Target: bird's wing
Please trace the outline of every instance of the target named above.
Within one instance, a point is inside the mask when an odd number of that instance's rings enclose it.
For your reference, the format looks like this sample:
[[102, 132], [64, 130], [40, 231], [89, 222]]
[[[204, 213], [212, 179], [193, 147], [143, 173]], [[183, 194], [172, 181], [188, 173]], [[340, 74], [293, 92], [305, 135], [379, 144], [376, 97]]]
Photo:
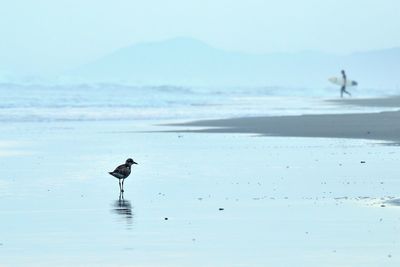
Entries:
[[129, 169], [124, 165], [126, 164], [123, 164], [119, 166], [114, 170], [114, 173], [118, 173], [127, 176], [125, 175], [129, 175]]

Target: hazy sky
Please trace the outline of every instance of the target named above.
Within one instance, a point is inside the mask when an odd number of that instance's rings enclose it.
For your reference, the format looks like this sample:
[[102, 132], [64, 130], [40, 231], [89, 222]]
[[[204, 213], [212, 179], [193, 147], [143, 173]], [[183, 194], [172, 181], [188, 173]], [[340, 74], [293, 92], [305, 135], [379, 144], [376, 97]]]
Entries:
[[39, 70], [68, 68], [96, 58], [114, 50], [138, 42], [160, 40], [178, 36], [186, 36], [200, 39], [214, 46], [226, 49], [253, 52], [262, 52], [316, 50], [337, 53], [348, 53], [356, 51], [400, 46], [400, 0], [394, 0], [165, 0], [4, 0], [0, 0], [0, 67], [21, 70]]

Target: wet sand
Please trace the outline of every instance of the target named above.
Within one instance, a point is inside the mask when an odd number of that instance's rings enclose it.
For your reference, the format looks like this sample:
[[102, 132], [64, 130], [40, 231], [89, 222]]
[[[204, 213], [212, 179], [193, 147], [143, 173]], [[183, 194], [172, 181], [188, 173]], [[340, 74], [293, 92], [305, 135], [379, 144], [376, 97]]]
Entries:
[[[305, 266], [314, 267], [359, 266], [370, 267], [381, 266], [396, 267], [400, 265], [399, 220], [399, 195], [398, 162], [400, 152], [396, 146], [382, 146], [371, 140], [315, 138], [250, 138], [245, 134], [224, 134], [156, 132], [155, 121], [98, 121], [30, 123], [0, 123], [0, 159], [2, 166], [0, 178], [0, 213], [1, 217], [0, 254], [0, 267], [94, 266], [98, 267], [131, 266], [153, 267], [166, 266], [210, 267], [241, 266]], [[125, 183], [124, 199], [118, 192], [118, 181], [106, 173], [130, 156], [139, 163]], [[241, 119], [245, 126], [256, 124], [260, 118]]]
[[[202, 127], [202, 129], [190, 129], [179, 130], [179, 132], [196, 132], [219, 133], [248, 133], [259, 134], [267, 136], [300, 137], [344, 138], [359, 139], [367, 139], [391, 141], [396, 143], [400, 141], [400, 111], [394, 111], [392, 112], [369, 113], [357, 114], [331, 114], [288, 116], [260, 117], [250, 117], [226, 119], [197, 121], [170, 125], [184, 127], [188, 126], [193, 127]], [[352, 105], [392, 107], [400, 107], [400, 97], [391, 97], [393, 98], [337, 100], [333, 102], [345, 105]]]
[[[119, 266], [166, 267], [291, 266], [329, 267], [344, 266], [400, 266], [399, 227], [399, 211], [397, 206], [385, 201], [397, 202], [399, 184], [397, 163], [400, 153], [396, 147], [375, 145], [372, 141], [361, 140], [308, 138], [254, 138], [241, 134], [184, 134], [151, 132], [140, 132], [148, 127], [132, 126], [131, 122], [55, 122], [51, 123], [19, 123], [3, 125], [0, 137], [3, 141], [1, 161], [3, 165], [0, 178], [0, 211], [2, 232], [0, 238], [0, 266], [11, 267], [85, 266], [108, 267]], [[124, 199], [119, 197], [117, 180], [106, 173], [130, 156], [139, 163], [125, 183]]]
[[400, 96], [391, 96], [393, 97], [378, 98], [374, 98], [354, 99], [346, 99], [328, 100], [327, 102], [344, 105], [367, 106], [365, 107], [389, 107], [400, 108]]

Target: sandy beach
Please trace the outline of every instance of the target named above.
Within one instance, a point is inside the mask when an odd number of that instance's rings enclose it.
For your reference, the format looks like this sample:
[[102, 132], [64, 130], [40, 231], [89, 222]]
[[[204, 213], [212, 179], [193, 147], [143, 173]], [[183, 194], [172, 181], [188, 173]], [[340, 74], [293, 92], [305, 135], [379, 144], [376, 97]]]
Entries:
[[[192, 127], [203, 127], [199, 130], [193, 129], [183, 130], [183, 132], [231, 133], [250, 133], [271, 136], [302, 137], [344, 138], [369, 139], [396, 142], [400, 141], [400, 124], [396, 123], [400, 120], [400, 111], [394, 111], [392, 112], [386, 112], [355, 114], [334, 114], [312, 115], [288, 116], [260, 117], [251, 117], [213, 120], [197, 121], [179, 124], [173, 124], [173, 126]], [[336, 103], [342, 105], [354, 105], [370, 107], [400, 107], [400, 97], [393, 97], [389, 98], [365, 99], [334, 100], [329, 102]]]
[[353, 99], [349, 98], [345, 99], [327, 100], [327, 102], [343, 105], [353, 105], [357, 106], [376, 107], [389, 107], [400, 108], [400, 96], [390, 96], [392, 97], [376, 98], [364, 98], [356, 99], [358, 98]]
[[[206, 121], [184, 125], [184, 129], [191, 129], [188, 125], [211, 127], [232, 127], [233, 129], [213, 129], [200, 132], [166, 132], [178, 127], [154, 125], [171, 124], [168, 120], [90, 120], [0, 122], [0, 158], [2, 166], [0, 181], [0, 212], [1, 218], [0, 267], [45, 266], [155, 267], [164, 266], [213, 267], [272, 266], [276, 267], [297, 266], [317, 267], [358, 266], [368, 267], [385, 266], [395, 267], [400, 264], [398, 188], [398, 160], [400, 153], [396, 146], [384, 146], [372, 139], [397, 141], [395, 133], [375, 132], [369, 128], [371, 122], [384, 123], [386, 131], [397, 117], [397, 112], [396, 113], [286, 116]], [[130, 156], [139, 163], [125, 183], [124, 199], [120, 197], [117, 180], [106, 173]], [[345, 120], [352, 131], [331, 133], [326, 129], [319, 129], [317, 134], [308, 129], [325, 128], [334, 129], [333, 120], [342, 125]], [[348, 116], [362, 120], [361, 129], [351, 124]], [[255, 138], [253, 133], [276, 136]], [[369, 140], [364, 140], [367, 130], [371, 131]], [[302, 135], [314, 138], [298, 137], [300, 128]], [[358, 138], [328, 138], [337, 136]], [[345, 105], [338, 108], [349, 111]], [[267, 129], [260, 122], [268, 124]]]
[[[395, 147], [381, 146], [360, 140], [316, 138], [254, 138], [241, 134], [183, 133], [140, 133], [141, 127], [136, 127], [137, 133], [127, 132], [133, 128], [127, 123], [82, 122], [44, 124], [39, 131], [37, 124], [15, 124], [3, 128], [0, 138], [12, 141], [0, 160], [9, 168], [2, 170], [0, 211], [3, 231], [1, 235], [0, 266], [143, 266], [287, 266], [295, 265], [312, 266], [346, 266], [349, 262], [357, 266], [397, 266], [400, 262], [398, 241], [398, 208], [387, 203], [398, 195], [397, 160], [399, 153]], [[140, 163], [125, 183], [124, 200], [119, 200], [118, 183], [107, 172], [128, 155]], [[17, 174], [12, 170], [22, 162], [22, 166]], [[114, 130], [105, 130], [105, 125]]]

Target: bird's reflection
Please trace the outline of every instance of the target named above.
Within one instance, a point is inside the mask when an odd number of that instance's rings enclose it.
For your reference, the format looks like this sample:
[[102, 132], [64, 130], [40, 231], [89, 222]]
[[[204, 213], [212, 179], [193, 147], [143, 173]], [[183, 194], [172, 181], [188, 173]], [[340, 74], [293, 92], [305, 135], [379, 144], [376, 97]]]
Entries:
[[120, 192], [119, 199], [113, 202], [112, 212], [121, 216], [119, 217], [122, 221], [126, 221], [129, 230], [131, 226], [133, 219], [132, 206], [130, 201], [129, 200], [125, 200], [124, 197], [123, 192]]

